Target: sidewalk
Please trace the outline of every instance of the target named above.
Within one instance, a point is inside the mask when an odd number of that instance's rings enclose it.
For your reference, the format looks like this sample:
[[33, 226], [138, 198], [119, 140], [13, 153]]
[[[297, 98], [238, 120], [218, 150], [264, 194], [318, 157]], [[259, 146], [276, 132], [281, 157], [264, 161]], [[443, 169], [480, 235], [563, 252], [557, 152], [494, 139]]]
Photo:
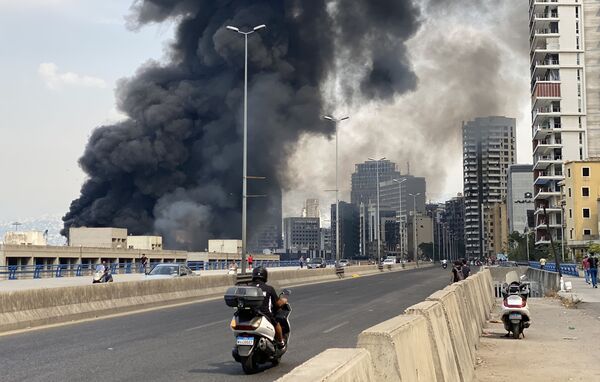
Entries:
[[490, 321], [484, 331], [477, 355], [477, 363], [474, 381], [483, 382], [518, 381], [557, 381], [600, 381], [600, 364], [597, 360], [600, 347], [600, 317], [587, 310], [565, 308], [557, 298], [530, 298], [528, 302], [532, 316], [532, 326], [525, 330], [525, 338], [516, 341], [510, 337], [503, 337], [506, 333], [499, 318], [500, 310], [498, 299]]

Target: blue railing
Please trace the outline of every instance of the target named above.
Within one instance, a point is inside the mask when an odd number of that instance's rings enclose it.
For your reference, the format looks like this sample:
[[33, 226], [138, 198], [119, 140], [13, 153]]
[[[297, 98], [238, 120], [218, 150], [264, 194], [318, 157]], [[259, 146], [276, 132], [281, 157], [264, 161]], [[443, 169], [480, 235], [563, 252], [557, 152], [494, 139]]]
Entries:
[[[0, 279], [7, 279], [12, 280], [30, 278], [38, 279], [43, 278], [51, 278], [88, 276], [93, 274], [97, 264], [83, 263], [85, 264], [58, 264], [18, 265], [0, 266]], [[149, 272], [158, 262], [150, 261], [146, 269], [139, 263], [126, 262], [122, 263], [110, 263], [110, 270], [112, 274], [128, 274]], [[194, 271], [221, 270], [228, 269], [232, 261], [219, 260], [217, 261], [194, 261], [184, 262]], [[287, 260], [283, 261], [275, 260], [254, 260], [253, 267], [261, 266], [269, 268], [278, 267], [300, 267], [299, 260]], [[336, 261], [330, 260], [326, 260], [327, 265], [334, 265]], [[241, 266], [240, 261], [235, 261], [239, 269]]]
[[[579, 277], [579, 272], [576, 264], [572, 263], [561, 263], [560, 266], [561, 273], [565, 275], [571, 275], [569, 276]], [[547, 261], [544, 267], [544, 270], [552, 272], [557, 272], [556, 268], [556, 264], [553, 262]], [[536, 261], [530, 261], [529, 266], [533, 268], [541, 269], [540, 263]]]

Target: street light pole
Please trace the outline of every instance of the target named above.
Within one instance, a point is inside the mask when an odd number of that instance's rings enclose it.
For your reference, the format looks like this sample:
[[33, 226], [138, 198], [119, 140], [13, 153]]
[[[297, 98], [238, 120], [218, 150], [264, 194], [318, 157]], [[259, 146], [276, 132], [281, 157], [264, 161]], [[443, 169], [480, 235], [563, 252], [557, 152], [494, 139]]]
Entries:
[[263, 24], [256, 26], [247, 32], [242, 32], [239, 28], [232, 26], [225, 27], [240, 34], [244, 35], [245, 44], [244, 65], [244, 112], [243, 147], [243, 164], [242, 195], [242, 245], [241, 262], [242, 268], [241, 273], [245, 275], [246, 271], [247, 234], [247, 171], [247, 85], [248, 75], [247, 71], [248, 63], [248, 35], [266, 27], [266, 25]]
[[339, 262], [340, 258], [340, 237], [339, 230], [340, 232], [339, 223], [340, 219], [339, 210], [339, 196], [338, 173], [338, 126], [339, 122], [349, 119], [348, 115], [339, 119], [329, 115], [327, 115], [322, 118], [332, 121], [334, 124], [336, 145], [335, 146], [335, 171], [336, 185], [335, 189], [336, 201], [336, 262]]
[[381, 261], [380, 250], [380, 207], [379, 202], [380, 202], [379, 179], [379, 162], [387, 158], [383, 157], [377, 160], [372, 158], [368, 158], [368, 159], [376, 162], [376, 190], [377, 196], [376, 217], [377, 221], [376, 223], [377, 245], [377, 261], [379, 262]]
[[418, 252], [417, 243], [416, 214], [416, 197], [421, 194], [420, 193], [412, 194], [408, 194], [413, 197], [413, 245], [414, 253], [413, 251], [415, 262], [415, 266], [418, 267]]
[[399, 189], [399, 235], [398, 240], [399, 244], [400, 260], [405, 260], [403, 259], [404, 253], [404, 244], [403, 239], [404, 235], [404, 231], [402, 215], [402, 189], [401, 185], [405, 180], [406, 182], [407, 178], [405, 178], [401, 180], [397, 179], [393, 179], [394, 182], [398, 183]]

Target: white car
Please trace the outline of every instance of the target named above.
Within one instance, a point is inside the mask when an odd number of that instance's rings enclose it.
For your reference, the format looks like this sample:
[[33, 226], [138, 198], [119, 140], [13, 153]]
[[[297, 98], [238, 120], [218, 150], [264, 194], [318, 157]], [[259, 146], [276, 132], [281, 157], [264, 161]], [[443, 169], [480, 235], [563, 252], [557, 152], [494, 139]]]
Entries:
[[157, 279], [174, 278], [188, 276], [192, 276], [196, 274], [187, 266], [182, 264], [164, 263], [159, 263], [146, 275], [146, 279]]
[[383, 262], [382, 264], [385, 265], [392, 265], [396, 263], [396, 260], [392, 258], [386, 258]]

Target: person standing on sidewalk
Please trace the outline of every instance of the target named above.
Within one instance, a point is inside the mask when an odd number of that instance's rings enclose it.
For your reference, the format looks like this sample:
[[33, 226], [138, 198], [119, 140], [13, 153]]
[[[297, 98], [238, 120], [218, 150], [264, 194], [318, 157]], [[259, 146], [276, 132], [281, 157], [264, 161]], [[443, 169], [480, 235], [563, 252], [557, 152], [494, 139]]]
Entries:
[[588, 258], [589, 264], [589, 268], [592, 286], [593, 288], [597, 288], [597, 281], [598, 263], [598, 259], [595, 254], [593, 254]]
[[299, 260], [300, 265], [301, 269], [303, 268], [304, 264], [304, 256], [301, 256]]
[[589, 263], [589, 256], [587, 255], [585, 255], [582, 262], [582, 267], [584, 272], [585, 280], [587, 284], [590, 284], [590, 273], [589, 268], [590, 270]]
[[539, 261], [540, 267], [540, 269], [544, 270], [545, 268], [546, 260], [545, 258], [541, 258]]
[[466, 259], [463, 258], [462, 261], [462, 268], [463, 278], [466, 279], [470, 274], [470, 268], [466, 260]]
[[252, 269], [253, 267], [253, 258], [251, 254], [247, 257], [247, 260], [249, 269]]

